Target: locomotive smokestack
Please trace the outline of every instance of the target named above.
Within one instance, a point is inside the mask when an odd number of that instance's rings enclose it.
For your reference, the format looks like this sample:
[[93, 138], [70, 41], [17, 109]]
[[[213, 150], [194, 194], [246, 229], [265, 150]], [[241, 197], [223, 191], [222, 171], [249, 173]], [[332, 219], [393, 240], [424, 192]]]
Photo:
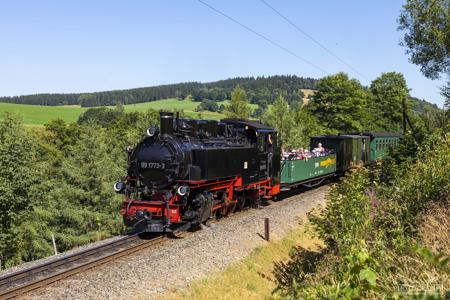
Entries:
[[161, 134], [173, 134], [173, 128], [174, 126], [173, 122], [174, 114], [171, 112], [160, 112], [160, 120]]

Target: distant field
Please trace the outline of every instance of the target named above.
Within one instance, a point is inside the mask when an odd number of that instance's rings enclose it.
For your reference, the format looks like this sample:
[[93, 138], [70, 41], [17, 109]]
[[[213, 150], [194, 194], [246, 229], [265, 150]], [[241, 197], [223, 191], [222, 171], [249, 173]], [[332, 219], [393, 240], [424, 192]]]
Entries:
[[310, 98], [313, 94], [314, 96], [315, 90], [307, 89], [302, 89], [303, 94], [304, 92], [303, 104], [308, 104], [309, 100], [310, 102]]
[[[182, 110], [186, 113], [191, 117], [198, 116], [199, 112], [194, 111], [200, 103], [186, 100], [170, 99], [164, 99], [166, 100], [161, 100], [149, 102], [135, 104], [125, 105], [125, 111], [129, 112], [134, 111], [145, 111], [149, 109], [161, 110], [166, 109], [173, 109]], [[225, 115], [219, 113], [204, 111], [199, 114], [201, 114], [202, 118], [206, 118], [219, 119]], [[219, 106], [227, 101], [218, 102]]]
[[[77, 106], [45, 106], [18, 104], [0, 103], [0, 119], [3, 118], [4, 113], [8, 112], [20, 115], [22, 117], [24, 124], [31, 126], [37, 126], [42, 125], [53, 119], [60, 118], [69, 123], [77, 121], [80, 114], [81, 114], [88, 109]], [[157, 101], [135, 104], [125, 105], [125, 111], [129, 112], [134, 111], [145, 111], [149, 109], [161, 110], [162, 109], [175, 109], [182, 110], [191, 117], [198, 117], [200, 112], [194, 112], [199, 103], [185, 100], [181, 101], [177, 99], [166, 99]], [[202, 118], [220, 119], [225, 116], [223, 114], [206, 111], [200, 113]], [[251, 104], [252, 108], [256, 108], [258, 105]], [[224, 101], [219, 103], [219, 105], [228, 102]]]
[[7, 112], [17, 114], [21, 116], [25, 125], [42, 125], [46, 123], [50, 120], [57, 118], [61, 118], [67, 122], [75, 122], [80, 114], [84, 112], [87, 109], [77, 106], [44, 106], [32, 105], [20, 104], [0, 103], [0, 119], [3, 119], [5, 113]]

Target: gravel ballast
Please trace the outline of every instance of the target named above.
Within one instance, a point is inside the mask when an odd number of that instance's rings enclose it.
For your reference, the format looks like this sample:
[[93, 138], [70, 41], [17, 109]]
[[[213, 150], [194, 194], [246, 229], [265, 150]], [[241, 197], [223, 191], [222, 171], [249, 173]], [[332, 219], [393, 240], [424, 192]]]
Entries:
[[188, 234], [184, 237], [177, 239], [171, 239], [156, 247], [151, 247], [140, 252], [106, 264], [81, 274], [76, 275], [29, 293], [21, 298], [32, 299], [121, 299], [125, 298], [144, 299], [153, 299], [160, 298], [164, 292], [185, 288], [193, 280], [204, 277], [213, 272], [222, 270], [230, 264], [244, 258], [255, 248], [266, 243], [261, 237], [264, 233], [264, 218], [268, 217], [270, 221], [270, 236], [272, 240], [281, 238], [289, 231], [298, 225], [299, 219], [312, 209], [324, 204], [328, 187], [324, 186], [316, 189], [307, 191], [275, 203], [261, 209], [252, 209], [223, 219], [207, 228]]

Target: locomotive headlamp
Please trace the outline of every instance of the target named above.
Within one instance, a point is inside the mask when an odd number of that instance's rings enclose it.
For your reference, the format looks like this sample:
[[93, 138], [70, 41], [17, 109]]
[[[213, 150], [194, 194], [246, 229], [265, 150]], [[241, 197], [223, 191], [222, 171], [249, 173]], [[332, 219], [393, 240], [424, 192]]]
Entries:
[[135, 215], [136, 219], [140, 220], [144, 218], [144, 211], [142, 210], [137, 210]]
[[140, 220], [144, 219], [148, 221], [152, 219], [152, 213], [147, 210], [148, 209], [140, 210], [140, 209], [136, 211], [135, 215], [136, 219]]
[[180, 186], [179, 188], [178, 186], [177, 193], [181, 196], [185, 196], [189, 191], [189, 187], [185, 186]]
[[143, 214], [143, 218], [148, 221], [152, 219], [152, 213], [150, 212], [146, 209], [144, 209]]
[[158, 132], [158, 128], [155, 126], [153, 126], [147, 129], [147, 134], [150, 138], [151, 137], [157, 134]]
[[120, 193], [124, 191], [126, 186], [124, 182], [119, 181], [114, 184], [114, 190], [116, 193]]

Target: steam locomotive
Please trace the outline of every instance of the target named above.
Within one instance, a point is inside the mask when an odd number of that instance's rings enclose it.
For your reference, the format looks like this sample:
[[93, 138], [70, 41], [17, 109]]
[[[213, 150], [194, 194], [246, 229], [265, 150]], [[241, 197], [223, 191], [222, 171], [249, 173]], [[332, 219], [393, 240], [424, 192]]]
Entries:
[[332, 151], [326, 155], [305, 160], [282, 160], [276, 130], [255, 121], [232, 119], [224, 119], [220, 121], [190, 119], [182, 118], [169, 112], [160, 112], [160, 127], [153, 126], [147, 130], [147, 135], [134, 148], [128, 148], [128, 174], [113, 185], [115, 192], [125, 194], [121, 211], [125, 224], [140, 231], [155, 232], [170, 232], [187, 229], [215, 217], [221, 217], [250, 205], [257, 205], [262, 201], [276, 198], [281, 192], [302, 185], [310, 186], [318, 184], [326, 178], [339, 176], [347, 169], [359, 162], [368, 163], [372, 158], [386, 156], [370, 152], [373, 142], [378, 146], [379, 139], [388, 139], [398, 142], [399, 136], [394, 134], [357, 133], [350, 135], [312, 137], [312, 143], [321, 142]]

